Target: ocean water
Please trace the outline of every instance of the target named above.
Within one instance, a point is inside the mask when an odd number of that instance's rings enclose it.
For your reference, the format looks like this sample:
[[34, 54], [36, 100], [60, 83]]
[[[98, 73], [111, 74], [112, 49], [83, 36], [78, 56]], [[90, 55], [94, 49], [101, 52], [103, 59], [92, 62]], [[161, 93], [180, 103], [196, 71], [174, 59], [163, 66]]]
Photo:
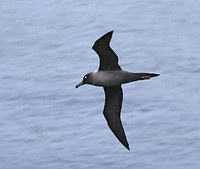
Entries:
[[[0, 169], [83, 169], [130, 169], [134, 168], [141, 169], [198, 169], [200, 165], [200, 86], [200, 4], [200, 0], [168, 0], [164, 1], [154, 0], [131, 0], [127, 1], [117, 0], [103, 1], [97, 0], [89, 1], [59, 0], [37, 1], [33, 0], [25, 1], [0, 0], [0, 153]], [[122, 119], [131, 151], [127, 151], [118, 141], [109, 129], [102, 113], [104, 104], [104, 93], [102, 88], [86, 85], [75, 90], [75, 85], [80, 82], [85, 74], [98, 68], [98, 57], [91, 47], [96, 39], [110, 30], [114, 30], [111, 46], [119, 56], [119, 63], [124, 70], [135, 72], [151, 72], [160, 73], [161, 75], [148, 81], [140, 81], [123, 85], [124, 98], [122, 112]]]

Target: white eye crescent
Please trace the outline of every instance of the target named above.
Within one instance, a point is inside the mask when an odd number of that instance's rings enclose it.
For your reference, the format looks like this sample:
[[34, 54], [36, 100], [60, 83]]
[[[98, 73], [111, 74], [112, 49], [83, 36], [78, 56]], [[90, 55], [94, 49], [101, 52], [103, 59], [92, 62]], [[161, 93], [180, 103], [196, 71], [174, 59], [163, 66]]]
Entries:
[[89, 78], [85, 75], [84, 78], [85, 79]]

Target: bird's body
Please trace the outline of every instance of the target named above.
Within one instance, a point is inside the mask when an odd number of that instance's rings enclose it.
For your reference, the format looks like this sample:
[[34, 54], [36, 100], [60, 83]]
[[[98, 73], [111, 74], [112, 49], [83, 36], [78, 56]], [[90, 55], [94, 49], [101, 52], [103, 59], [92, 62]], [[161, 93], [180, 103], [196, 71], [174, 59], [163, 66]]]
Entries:
[[108, 87], [110, 87], [115, 86], [131, 82], [139, 80], [148, 79], [148, 77], [153, 77], [153, 75], [148, 73], [134, 73], [122, 70], [118, 70], [112, 71], [113, 70], [110, 70], [106, 71], [96, 71], [88, 73], [89, 76], [87, 77], [91, 78], [91, 83], [89, 83], [95, 86]]
[[105, 102], [104, 109], [103, 113], [111, 130], [121, 143], [129, 150], [130, 150], [123, 127], [121, 121], [120, 116], [122, 104], [123, 96], [121, 85], [125, 83], [134, 82], [132, 81], [151, 79], [149, 78], [159, 76], [159, 74], [151, 73], [134, 73], [122, 70], [118, 63], [118, 58], [114, 51], [111, 48], [109, 44], [112, 37], [113, 30], [104, 35], [96, 41], [92, 48], [99, 56], [100, 62], [98, 71], [91, 72], [85, 75], [82, 81], [75, 87], [77, 88], [84, 84], [90, 84], [95, 86], [99, 86], [104, 88], [105, 96]]

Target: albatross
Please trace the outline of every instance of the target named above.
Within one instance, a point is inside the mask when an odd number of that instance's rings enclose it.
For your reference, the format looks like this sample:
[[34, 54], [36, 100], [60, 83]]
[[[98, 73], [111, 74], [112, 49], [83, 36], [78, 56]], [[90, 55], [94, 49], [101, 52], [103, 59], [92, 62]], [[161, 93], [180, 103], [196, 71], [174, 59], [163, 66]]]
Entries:
[[114, 134], [121, 143], [123, 145], [129, 150], [130, 150], [128, 142], [122, 124], [120, 117], [123, 97], [123, 93], [121, 85], [127, 83], [140, 80], [145, 80], [149, 79], [153, 77], [159, 76], [159, 74], [153, 73], [134, 73], [122, 70], [118, 63], [118, 57], [116, 53], [112, 50], [110, 46], [110, 42], [112, 37], [113, 31], [110, 31], [98, 39], [94, 44], [92, 48], [98, 55], [100, 60], [99, 69], [96, 71], [91, 72], [84, 75], [83, 80], [75, 87], [77, 88], [85, 84], [91, 84], [89, 85], [99, 86], [104, 88], [105, 96], [105, 103], [103, 113], [109, 127]]

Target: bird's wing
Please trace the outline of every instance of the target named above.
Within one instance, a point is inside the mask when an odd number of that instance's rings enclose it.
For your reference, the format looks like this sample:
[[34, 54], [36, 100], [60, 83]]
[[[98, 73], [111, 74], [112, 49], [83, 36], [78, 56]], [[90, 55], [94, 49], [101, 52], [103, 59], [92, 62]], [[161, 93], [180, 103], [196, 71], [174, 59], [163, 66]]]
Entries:
[[121, 68], [118, 63], [118, 57], [115, 52], [111, 49], [110, 45], [110, 41], [112, 37], [113, 31], [110, 31], [97, 40], [94, 44], [92, 48], [99, 56], [100, 59], [99, 70], [103, 71], [108, 70], [121, 70]]
[[103, 113], [111, 130], [121, 143], [129, 150], [129, 145], [127, 141], [125, 133], [121, 122], [120, 115], [122, 105], [123, 95], [122, 89], [120, 84], [120, 86], [108, 87], [104, 87], [105, 95], [105, 102], [104, 109]]

